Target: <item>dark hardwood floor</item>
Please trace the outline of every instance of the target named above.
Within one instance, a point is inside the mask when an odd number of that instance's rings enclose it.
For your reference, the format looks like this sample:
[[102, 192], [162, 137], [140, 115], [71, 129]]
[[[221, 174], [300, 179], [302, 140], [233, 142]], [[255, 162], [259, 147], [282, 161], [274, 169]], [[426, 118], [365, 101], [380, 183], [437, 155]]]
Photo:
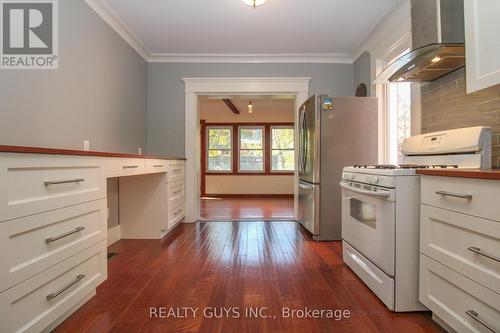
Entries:
[[[397, 314], [390, 312], [350, 270], [341, 260], [341, 242], [319, 243], [312, 241], [308, 234], [297, 224], [292, 222], [217, 222], [211, 223], [180, 224], [164, 241], [140, 240], [123, 240], [111, 246], [110, 250], [120, 252], [109, 263], [109, 279], [97, 289], [97, 295], [60, 325], [54, 332], [239, 332], [406, 332], [442, 332], [431, 320], [429, 313], [407, 313]], [[302, 309], [349, 310], [350, 318], [299, 319], [282, 318], [282, 308]], [[166, 307], [166, 315], [170, 308], [191, 307], [199, 309], [194, 317], [189, 313], [188, 318], [150, 318], [150, 307]], [[203, 311], [208, 316], [225, 307], [239, 307], [240, 318], [204, 318]], [[244, 307], [268, 307], [265, 319], [245, 318]]]
[[294, 202], [293, 197], [278, 197], [235, 197], [213, 198], [202, 198], [200, 202], [200, 214], [201, 220], [216, 221], [273, 220], [294, 220]]

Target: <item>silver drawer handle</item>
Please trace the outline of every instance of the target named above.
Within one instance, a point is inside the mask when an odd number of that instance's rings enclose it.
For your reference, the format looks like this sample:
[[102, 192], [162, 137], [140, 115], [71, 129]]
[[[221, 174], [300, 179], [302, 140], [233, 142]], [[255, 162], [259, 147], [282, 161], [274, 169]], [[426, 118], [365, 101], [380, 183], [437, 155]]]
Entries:
[[487, 322], [480, 318], [478, 313], [477, 312], [472, 310], [469, 310], [465, 312], [468, 315], [476, 321], [492, 332], [495, 333], [500, 333], [500, 330], [499, 330]]
[[77, 183], [83, 182], [86, 180], [82, 178], [75, 178], [77, 179], [72, 179], [56, 181], [46, 181], [44, 182], [45, 186], [56, 185], [60, 184]]
[[159, 168], [164, 167], [164, 165], [154, 165], [155, 168]]
[[123, 166], [123, 169], [134, 169], [140, 167], [136, 165], [131, 165], [129, 166]]
[[468, 247], [468, 250], [475, 253], [493, 260], [499, 262], [500, 262], [500, 257], [497, 257], [493, 255], [483, 252], [480, 248], [476, 247]]
[[464, 199], [471, 200], [473, 196], [471, 195], [465, 195], [461, 194], [451, 193], [444, 191], [436, 191], [438, 192], [434, 192], [439, 195], [446, 196], [454, 197]]
[[47, 300], [49, 301], [57, 297], [65, 291], [70, 288], [77, 283], [86, 277], [86, 275], [84, 274], [80, 274], [71, 282], [65, 286], [61, 288], [61, 289], [54, 293], [52, 293], [46, 296]]
[[180, 172], [183, 170], [181, 169], [174, 169], [173, 172]]
[[85, 230], [85, 227], [81, 226], [80, 226], [71, 231], [65, 233], [55, 237], [47, 238], [45, 241], [47, 244], [61, 239], [69, 236], [79, 232]]
[[179, 191], [175, 191], [174, 194], [173, 192], [174, 196], [178, 194], [182, 193], [182, 190], [177, 190]]

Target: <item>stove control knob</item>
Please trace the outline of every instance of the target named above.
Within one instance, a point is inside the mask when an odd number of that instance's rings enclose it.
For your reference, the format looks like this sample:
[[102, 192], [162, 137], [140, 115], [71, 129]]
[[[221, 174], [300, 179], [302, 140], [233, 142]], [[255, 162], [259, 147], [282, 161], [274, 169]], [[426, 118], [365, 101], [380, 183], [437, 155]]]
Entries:
[[368, 181], [370, 182], [368, 183], [374, 184], [378, 184], [379, 182], [379, 177], [375, 176], [371, 177], [369, 177]]

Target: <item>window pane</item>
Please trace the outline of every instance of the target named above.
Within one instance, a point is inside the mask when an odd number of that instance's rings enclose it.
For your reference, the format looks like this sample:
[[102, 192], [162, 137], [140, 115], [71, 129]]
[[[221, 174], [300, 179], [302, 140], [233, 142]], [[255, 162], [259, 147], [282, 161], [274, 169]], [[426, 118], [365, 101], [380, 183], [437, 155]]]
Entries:
[[263, 150], [240, 150], [240, 171], [264, 171], [263, 154]]
[[292, 128], [272, 128], [272, 149], [293, 149], [294, 147], [294, 129]]
[[263, 130], [260, 128], [240, 128], [240, 149], [263, 149]]
[[225, 128], [226, 129], [209, 128], [208, 131], [208, 149], [231, 149], [231, 129]]
[[273, 150], [272, 153], [272, 166], [271, 166], [273, 171], [294, 171], [294, 151], [292, 150]]
[[208, 171], [231, 171], [231, 151], [215, 150], [208, 150]]

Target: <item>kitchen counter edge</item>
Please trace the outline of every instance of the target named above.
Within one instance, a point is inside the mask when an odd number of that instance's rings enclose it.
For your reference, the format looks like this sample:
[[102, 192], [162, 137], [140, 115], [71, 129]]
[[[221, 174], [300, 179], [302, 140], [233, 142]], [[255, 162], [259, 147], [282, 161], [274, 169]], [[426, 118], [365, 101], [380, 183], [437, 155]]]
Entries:
[[488, 169], [484, 170], [470, 169], [425, 169], [423, 170], [417, 170], [417, 174], [435, 176], [449, 177], [462, 178], [483, 179], [488, 180], [500, 180], [500, 169]]
[[124, 153], [103, 152], [95, 151], [86, 151], [80, 150], [62, 149], [50, 148], [36, 147], [18, 146], [0, 145], [0, 152], [9, 153], [16, 153], [39, 154], [62, 155], [91, 156], [98, 157], [134, 158], [153, 159], [176, 160], [187, 160], [184, 158], [172, 157], [149, 155], [130, 154]]

